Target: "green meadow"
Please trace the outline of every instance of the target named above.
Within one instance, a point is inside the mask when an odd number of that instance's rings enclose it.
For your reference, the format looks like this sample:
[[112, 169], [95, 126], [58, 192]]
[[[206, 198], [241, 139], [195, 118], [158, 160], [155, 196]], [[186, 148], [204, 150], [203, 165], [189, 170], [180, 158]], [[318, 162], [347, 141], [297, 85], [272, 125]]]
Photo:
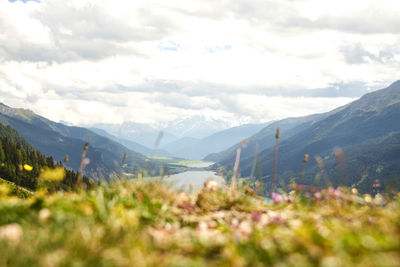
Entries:
[[400, 194], [361, 195], [357, 191], [344, 188], [326, 188], [317, 192], [293, 191], [272, 195], [273, 203], [267, 203], [255, 194], [251, 186], [240, 180], [236, 186], [217, 186], [212, 183], [205, 184], [204, 188], [192, 193], [179, 192], [161, 182], [143, 182], [137, 179], [117, 181], [95, 186], [89, 190], [79, 189], [75, 192], [50, 192], [44, 187], [31, 194], [18, 197], [14, 195], [15, 188], [9, 183], [0, 183], [0, 266], [269, 266], [398, 266], [400, 262]]

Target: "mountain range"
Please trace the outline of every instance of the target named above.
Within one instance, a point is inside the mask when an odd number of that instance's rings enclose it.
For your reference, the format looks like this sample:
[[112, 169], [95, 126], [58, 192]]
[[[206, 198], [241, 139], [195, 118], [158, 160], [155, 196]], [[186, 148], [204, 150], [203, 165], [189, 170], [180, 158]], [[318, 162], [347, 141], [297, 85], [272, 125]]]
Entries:
[[162, 130], [155, 128], [148, 124], [131, 122], [125, 122], [121, 124], [106, 124], [104, 123], [100, 124], [96, 124], [89, 126], [89, 127], [106, 131], [106, 133], [110, 134], [116, 138], [129, 141], [134, 142], [150, 149], [155, 149], [156, 141], [162, 131], [162, 137], [159, 145], [169, 143], [177, 140], [179, 138], [174, 135]]
[[164, 124], [162, 128], [164, 132], [171, 133], [179, 139], [186, 137], [189, 137], [198, 139], [202, 139], [221, 131], [231, 128], [231, 122], [224, 119], [215, 118], [211, 116], [201, 115], [195, 115], [197, 116], [188, 117], [175, 120]]
[[[184, 119], [167, 125], [161, 132], [150, 125], [128, 122], [121, 125], [113, 124], [98, 124], [89, 129], [83, 127], [69, 126], [49, 120], [25, 109], [12, 108], [0, 103], [0, 123], [11, 126], [18, 131], [19, 135], [47, 156], [51, 156], [57, 161], [62, 161], [67, 154], [69, 159], [66, 166], [77, 171], [80, 165], [82, 151], [86, 141], [90, 143], [87, 153], [90, 163], [85, 170], [85, 174], [93, 178], [108, 177], [113, 174], [119, 174], [124, 164], [124, 171], [136, 173], [143, 169], [159, 169], [159, 163], [153, 160], [149, 160], [149, 156], [175, 157], [206, 160], [217, 162], [213, 168], [223, 167], [227, 174], [233, 169], [237, 148], [241, 148], [240, 172], [242, 176], [255, 178], [268, 185], [271, 181], [274, 159], [275, 134], [278, 127], [280, 131], [277, 172], [279, 183], [287, 184], [292, 180], [298, 181], [304, 155], [308, 154], [310, 160], [304, 165], [305, 171], [303, 183], [309, 185], [314, 184], [322, 186], [328, 183], [356, 186], [366, 192], [370, 191], [372, 185], [377, 179], [385, 186], [400, 186], [399, 176], [400, 172], [400, 80], [386, 88], [370, 93], [351, 103], [328, 112], [264, 123], [243, 125], [226, 129], [227, 123], [222, 123], [218, 131], [216, 126], [220, 121], [203, 117]], [[247, 139], [246, 145], [240, 140]]]
[[270, 123], [261, 123], [259, 124], [247, 124], [223, 130], [201, 139], [197, 138], [189, 137], [185, 137], [178, 140], [162, 146], [163, 149], [168, 151], [174, 155], [178, 157], [194, 159], [201, 159], [207, 156], [208, 154], [224, 150], [228, 148], [234, 144], [256, 133], [268, 125]]
[[90, 160], [90, 164], [86, 166], [85, 170], [87, 175], [93, 178], [107, 177], [112, 173], [119, 173], [124, 156], [126, 162], [132, 172], [136, 172], [147, 164], [146, 157], [141, 154], [131, 150], [116, 142], [95, 133], [85, 128], [69, 126], [51, 121], [34, 113], [29, 110], [12, 108], [0, 103], [0, 122], [5, 125], [9, 125], [16, 129], [21, 136], [36, 148], [46, 155], [51, 156], [57, 161], [62, 161], [67, 155], [69, 160], [65, 165], [75, 170], [78, 170], [81, 162], [81, 156], [85, 142], [89, 142], [89, 147], [87, 151], [87, 156]]
[[[81, 155], [85, 142], [89, 142], [89, 148], [86, 155], [90, 160], [90, 164], [86, 166], [85, 174], [93, 178], [106, 178], [113, 174], [119, 174], [124, 161], [124, 172], [135, 173], [142, 169], [159, 169], [157, 160], [148, 160], [151, 156], [174, 157], [200, 159], [209, 153], [215, 152], [226, 148], [263, 128], [266, 124], [243, 125], [222, 131], [202, 139], [186, 137], [179, 139], [173, 135], [165, 132], [161, 135], [159, 131], [148, 125], [135, 123], [125, 123], [121, 126], [110, 124], [96, 125], [109, 131], [93, 127], [88, 129], [83, 127], [70, 126], [60, 123], [54, 122], [25, 109], [13, 108], [0, 103], [0, 122], [5, 125], [9, 125], [16, 129], [21, 136], [36, 148], [46, 155], [51, 156], [57, 161], [62, 161], [67, 155], [69, 159], [65, 166], [78, 171], [81, 161]], [[154, 145], [158, 137], [161, 141], [159, 146]], [[152, 145], [148, 147], [144, 144]]]
[[[130, 122], [126, 122], [120, 125], [114, 124], [95, 124], [90, 129], [98, 134], [109, 138], [131, 149], [147, 156], [155, 156], [174, 157], [192, 159], [203, 159], [207, 154], [218, 152], [228, 148], [243, 139], [256, 133], [270, 123], [246, 124], [230, 128], [228, 122], [207, 118], [203, 116], [196, 116], [194, 117], [172, 122], [165, 128], [158, 130], [150, 125]], [[155, 145], [157, 139], [160, 135], [161, 132], [163, 134], [157, 147]]]
[[91, 127], [93, 128], [89, 128], [89, 129], [97, 134], [108, 138], [123, 145], [129, 149], [137, 152], [142, 154], [146, 156], [154, 156], [169, 157], [173, 157], [173, 155], [167, 151], [166, 150], [158, 149], [152, 149], [136, 142], [130, 140], [115, 136], [102, 129]]
[[[400, 165], [400, 81], [397, 81], [387, 88], [370, 93], [353, 102], [326, 113], [297, 118], [290, 118], [272, 123], [250, 138], [246, 148], [242, 148], [240, 165], [241, 175], [246, 176], [254, 175], [255, 169], [259, 170], [258, 179], [270, 184], [273, 170], [275, 134], [277, 128], [280, 128], [280, 139], [277, 170], [278, 178], [281, 182], [288, 184], [292, 178], [298, 181], [304, 155], [308, 153], [310, 159], [306, 166], [303, 183], [323, 185], [327, 183], [353, 185], [366, 192], [371, 190], [372, 185], [377, 178], [385, 186], [392, 186], [399, 183]], [[204, 159], [217, 161], [219, 166], [223, 166], [226, 170], [231, 170], [234, 166], [236, 149], [243, 145], [239, 143], [224, 151], [219, 153], [209, 155]], [[319, 159], [319, 168], [315, 158]], [[325, 178], [329, 181], [321, 181]]]

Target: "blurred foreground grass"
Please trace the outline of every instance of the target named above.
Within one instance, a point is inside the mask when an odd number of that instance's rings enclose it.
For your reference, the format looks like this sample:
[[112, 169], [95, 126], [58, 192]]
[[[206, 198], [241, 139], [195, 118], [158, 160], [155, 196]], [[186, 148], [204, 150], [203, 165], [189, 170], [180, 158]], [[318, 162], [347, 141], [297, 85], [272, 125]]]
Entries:
[[24, 199], [10, 196], [10, 184], [0, 184], [0, 266], [214, 266], [264, 266], [268, 265], [283, 266], [400, 266], [400, 196], [386, 197], [378, 195], [373, 198], [368, 195], [362, 196], [344, 189], [330, 188], [314, 194], [300, 194], [293, 192], [285, 196], [275, 194], [273, 204], [267, 204], [249, 195], [245, 187], [234, 190], [218, 188], [212, 183], [207, 185], [201, 190], [192, 194], [177, 192], [159, 182], [147, 183], [143, 182], [121, 181], [98, 186], [88, 191], [47, 193], [41, 190]]

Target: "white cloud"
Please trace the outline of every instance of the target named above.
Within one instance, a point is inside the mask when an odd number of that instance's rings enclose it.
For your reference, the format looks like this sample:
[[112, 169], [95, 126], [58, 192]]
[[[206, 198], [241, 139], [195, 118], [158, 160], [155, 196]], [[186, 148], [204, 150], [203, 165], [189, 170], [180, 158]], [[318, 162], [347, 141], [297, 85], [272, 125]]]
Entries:
[[[0, 4], [0, 48], [0, 101], [10, 105], [29, 108], [51, 119], [68, 121], [77, 124], [130, 121], [155, 123], [180, 117], [212, 112], [223, 118], [245, 122], [267, 120], [325, 111], [348, 102], [369, 88], [381, 88], [400, 77], [400, 36], [399, 1], [389, 0], [375, 1], [371, 0], [343, 1], [298, 0], [292, 1], [271, 0], [221, 1], [192, 0], [184, 1], [116, 1], [82, 0], [66, 1], [58, 0], [23, 3], [19, 1], [13, 3], [3, 0]], [[337, 92], [314, 90], [338, 86], [342, 88]]]

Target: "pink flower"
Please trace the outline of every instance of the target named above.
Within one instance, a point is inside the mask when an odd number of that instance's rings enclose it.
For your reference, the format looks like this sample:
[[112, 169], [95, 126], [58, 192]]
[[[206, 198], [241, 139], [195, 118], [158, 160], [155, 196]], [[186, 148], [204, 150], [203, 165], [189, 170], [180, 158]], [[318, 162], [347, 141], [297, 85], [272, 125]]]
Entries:
[[271, 197], [272, 197], [273, 200], [275, 204], [279, 204], [283, 199], [283, 196], [281, 194], [275, 193], [273, 192]]
[[251, 218], [253, 222], [260, 222], [261, 218], [261, 214], [262, 216], [261, 212], [257, 211], [253, 211], [251, 214]]
[[283, 196], [284, 201], [288, 203], [292, 202], [291, 201], [291, 199], [289, 197], [285, 196]]
[[342, 195], [341, 194], [340, 190], [336, 189], [332, 188], [334, 187], [329, 187], [328, 190], [328, 192], [331, 197], [338, 198]]

